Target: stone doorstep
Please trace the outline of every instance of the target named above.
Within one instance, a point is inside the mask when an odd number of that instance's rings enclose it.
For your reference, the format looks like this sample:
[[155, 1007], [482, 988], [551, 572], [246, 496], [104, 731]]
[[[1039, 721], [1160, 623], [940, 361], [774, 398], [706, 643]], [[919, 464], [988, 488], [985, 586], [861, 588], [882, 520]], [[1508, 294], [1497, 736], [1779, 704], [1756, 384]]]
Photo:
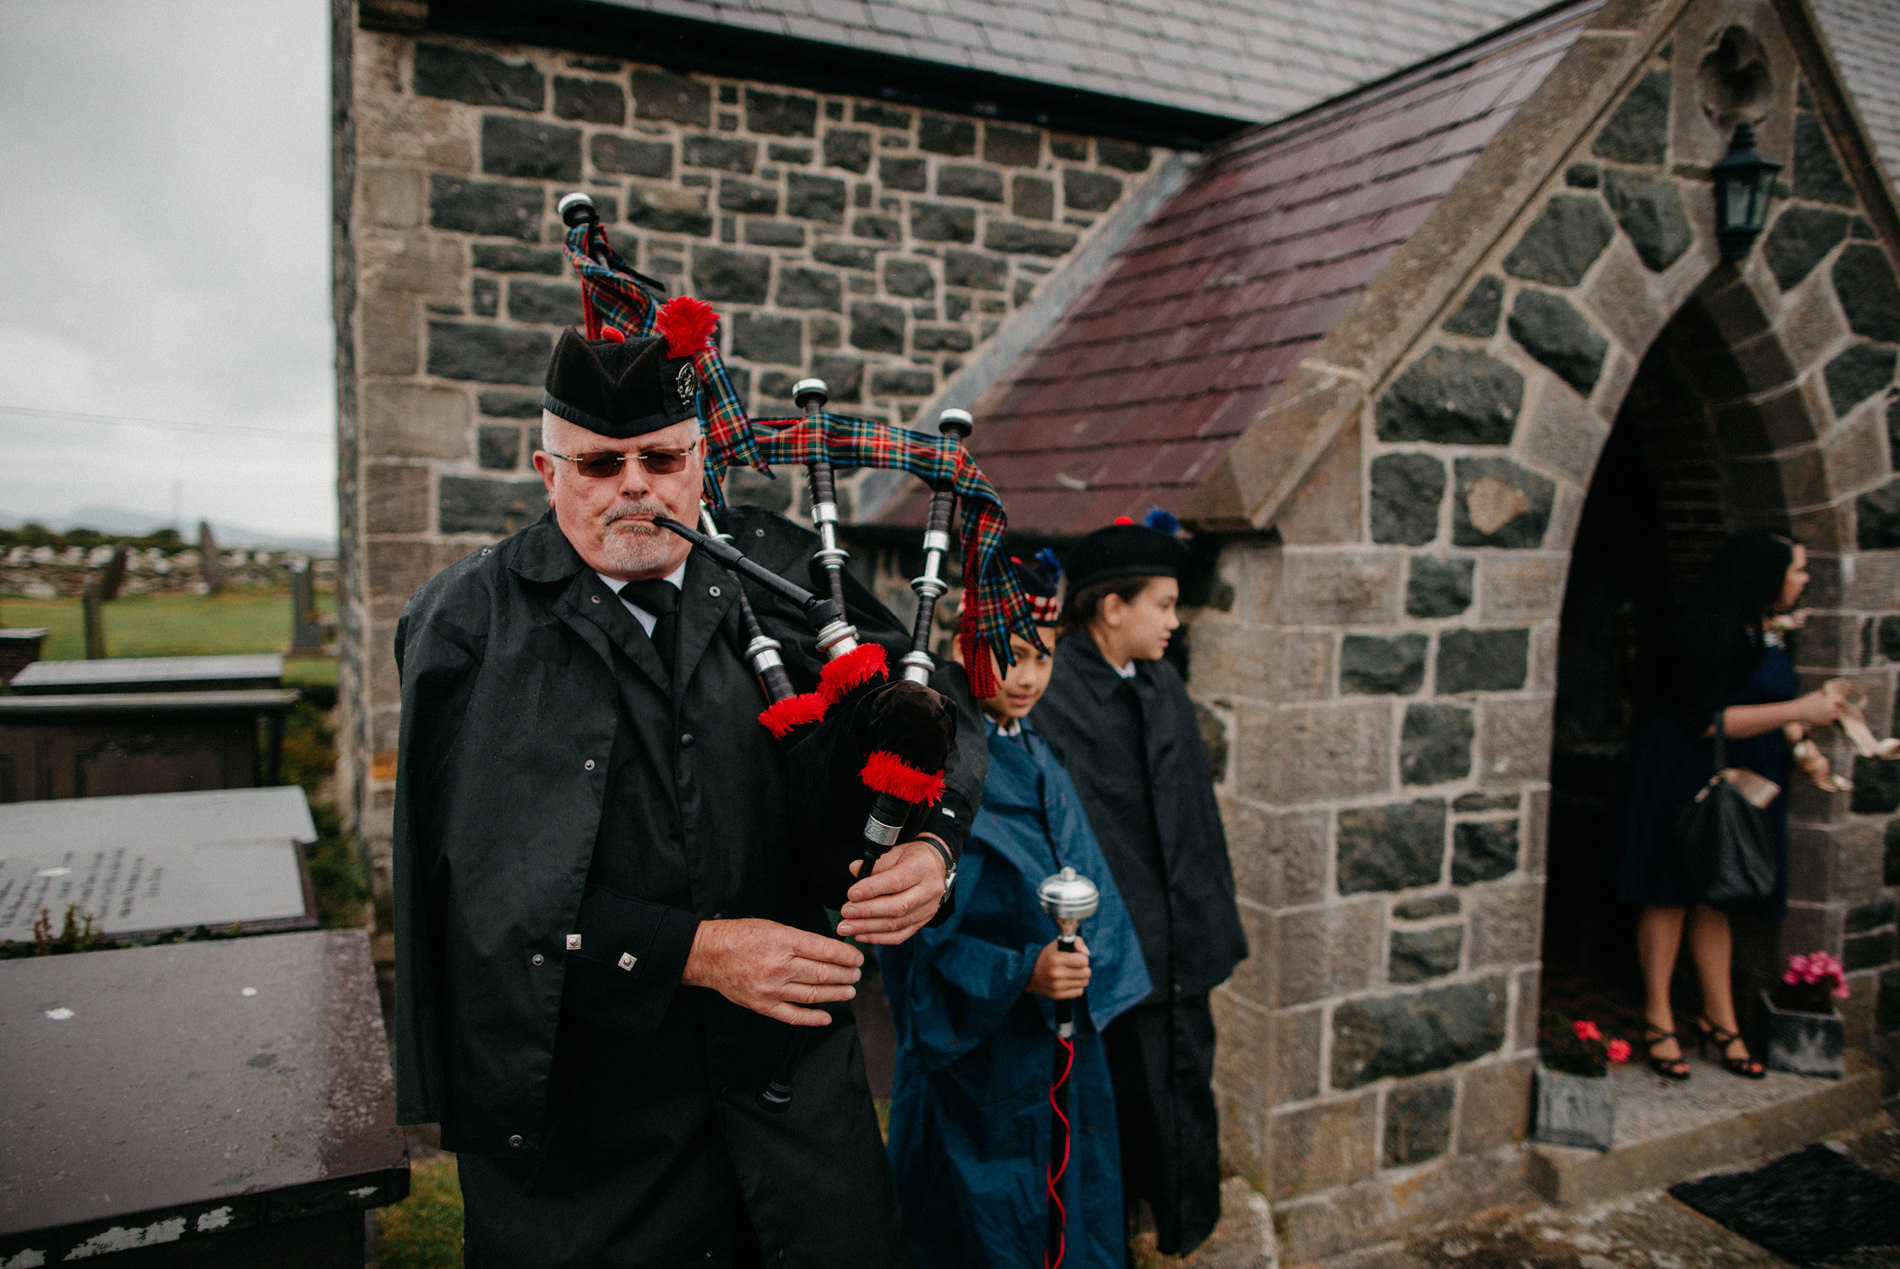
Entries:
[[1846, 1077], [1838, 1082], [1772, 1071], [1760, 1082], [1734, 1077], [1714, 1062], [1690, 1057], [1692, 1077], [1683, 1083], [1666, 1083], [1637, 1057], [1612, 1075], [1617, 1080], [1615, 1146], [1608, 1152], [1531, 1142], [1527, 1177], [1539, 1196], [1558, 1206], [1577, 1206], [1668, 1186], [1706, 1172], [1746, 1169], [1861, 1122], [1880, 1111], [1882, 1094], [1880, 1070], [1866, 1053], [1849, 1050]]

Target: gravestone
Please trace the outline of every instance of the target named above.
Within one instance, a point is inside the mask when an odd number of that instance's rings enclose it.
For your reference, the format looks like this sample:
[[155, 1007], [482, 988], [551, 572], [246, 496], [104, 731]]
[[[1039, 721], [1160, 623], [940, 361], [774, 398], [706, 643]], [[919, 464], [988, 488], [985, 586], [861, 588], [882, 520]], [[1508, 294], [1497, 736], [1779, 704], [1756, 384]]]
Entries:
[[314, 574], [307, 561], [294, 565], [291, 574], [291, 609], [292, 631], [290, 649], [291, 655], [320, 655], [324, 648], [323, 628], [316, 608]]
[[107, 655], [103, 623], [102, 600], [99, 586], [94, 579], [88, 578], [84, 584], [82, 595], [83, 624], [86, 655], [87, 659], [104, 659]]
[[115, 1253], [107, 1265], [359, 1269], [365, 1262], [364, 1212], [406, 1196], [409, 1167], [404, 1139], [395, 1122], [393, 1085], [366, 933], [350, 929], [36, 958], [0, 963], [0, 1098], [8, 1121], [0, 1158], [0, 1265], [47, 1265]]
[[199, 547], [203, 576], [208, 595], [215, 596], [221, 591], [223, 577], [223, 563], [209, 521], [201, 521], [199, 527]]
[[284, 658], [280, 653], [137, 658], [113, 658], [95, 661], [44, 661], [24, 669], [13, 682], [14, 692], [27, 695], [67, 695], [83, 693], [122, 693], [275, 689], [282, 685]]
[[116, 599], [123, 584], [126, 573], [128, 560], [126, 547], [122, 542], [114, 546], [110, 559], [105, 567], [100, 584], [100, 597], [102, 602], [110, 602]]
[[69, 905], [94, 918], [94, 929], [110, 940], [130, 940], [199, 928], [260, 933], [314, 927], [315, 908], [301, 848], [317, 839], [303, 791], [295, 786], [264, 789], [176, 793], [29, 802], [0, 806], [0, 941], [28, 942], [43, 911], [53, 930], [60, 930]]
[[19, 628], [15, 629], [0, 629], [0, 688], [10, 684], [19, 674], [38, 661], [48, 631], [43, 628]]
[[0, 802], [268, 786], [276, 783], [286, 715], [300, 697], [294, 689], [214, 691], [158, 691], [0, 696]]

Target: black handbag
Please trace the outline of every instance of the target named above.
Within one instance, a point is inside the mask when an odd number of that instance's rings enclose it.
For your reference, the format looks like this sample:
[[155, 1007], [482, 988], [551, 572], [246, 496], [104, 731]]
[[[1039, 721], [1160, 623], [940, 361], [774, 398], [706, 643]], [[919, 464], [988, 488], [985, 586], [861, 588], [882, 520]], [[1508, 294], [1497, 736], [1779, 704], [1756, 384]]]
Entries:
[[1782, 790], [1770, 780], [1744, 768], [1730, 768], [1727, 763], [1722, 711], [1715, 712], [1713, 728], [1715, 774], [1693, 799], [1677, 810], [1675, 820], [1678, 871], [1682, 890], [1693, 901], [1716, 907], [1744, 906], [1765, 900], [1774, 890], [1776, 870], [1773, 826], [1765, 809]]

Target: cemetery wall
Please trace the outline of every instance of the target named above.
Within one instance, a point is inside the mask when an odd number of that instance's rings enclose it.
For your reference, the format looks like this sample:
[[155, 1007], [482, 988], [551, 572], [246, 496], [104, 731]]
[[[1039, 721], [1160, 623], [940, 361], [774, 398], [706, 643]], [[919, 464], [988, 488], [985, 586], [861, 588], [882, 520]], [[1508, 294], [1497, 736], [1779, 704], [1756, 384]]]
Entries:
[[[88, 580], [99, 581], [107, 574], [113, 553], [111, 547], [66, 549], [15, 547], [0, 555], [0, 595], [34, 599], [79, 598]], [[149, 594], [205, 594], [208, 590], [201, 552], [191, 548], [169, 553], [154, 548], [128, 552], [124, 577], [118, 592], [121, 596]], [[300, 552], [221, 551], [222, 585], [240, 588], [269, 588], [288, 584], [293, 573], [300, 567], [310, 567], [319, 581], [326, 583], [335, 576], [336, 562], [333, 558], [314, 558]]]
[[[350, 40], [339, 91], [338, 306], [344, 599], [343, 759], [380, 903], [385, 903], [399, 696], [391, 638], [404, 601], [432, 573], [541, 515], [546, 497], [532, 466], [546, 361], [560, 328], [581, 322], [580, 292], [565, 259], [556, 199], [578, 188], [595, 198], [615, 249], [634, 267], [719, 309], [723, 356], [754, 417], [790, 415], [790, 385], [809, 374], [827, 379], [838, 412], [907, 423], [1160, 170], [1167, 153], [1140, 144], [717, 76], [680, 74], [619, 58], [357, 26]], [[729, 488], [735, 499], [790, 509], [793, 483], [740, 477]]]

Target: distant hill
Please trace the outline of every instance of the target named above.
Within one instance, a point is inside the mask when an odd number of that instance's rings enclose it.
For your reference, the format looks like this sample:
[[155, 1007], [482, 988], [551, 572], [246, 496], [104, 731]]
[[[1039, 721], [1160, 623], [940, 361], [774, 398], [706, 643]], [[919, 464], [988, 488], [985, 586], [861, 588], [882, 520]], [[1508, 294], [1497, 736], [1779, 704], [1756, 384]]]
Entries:
[[[168, 513], [134, 509], [112, 504], [86, 504], [62, 516], [23, 516], [0, 508], [0, 527], [15, 528], [31, 519], [59, 533], [86, 527], [110, 534], [140, 535], [171, 525], [172, 519]], [[213, 532], [219, 546], [232, 549], [292, 551], [324, 556], [336, 555], [336, 539], [278, 534], [243, 526], [211, 520]], [[179, 526], [186, 540], [196, 541], [197, 520]]]

